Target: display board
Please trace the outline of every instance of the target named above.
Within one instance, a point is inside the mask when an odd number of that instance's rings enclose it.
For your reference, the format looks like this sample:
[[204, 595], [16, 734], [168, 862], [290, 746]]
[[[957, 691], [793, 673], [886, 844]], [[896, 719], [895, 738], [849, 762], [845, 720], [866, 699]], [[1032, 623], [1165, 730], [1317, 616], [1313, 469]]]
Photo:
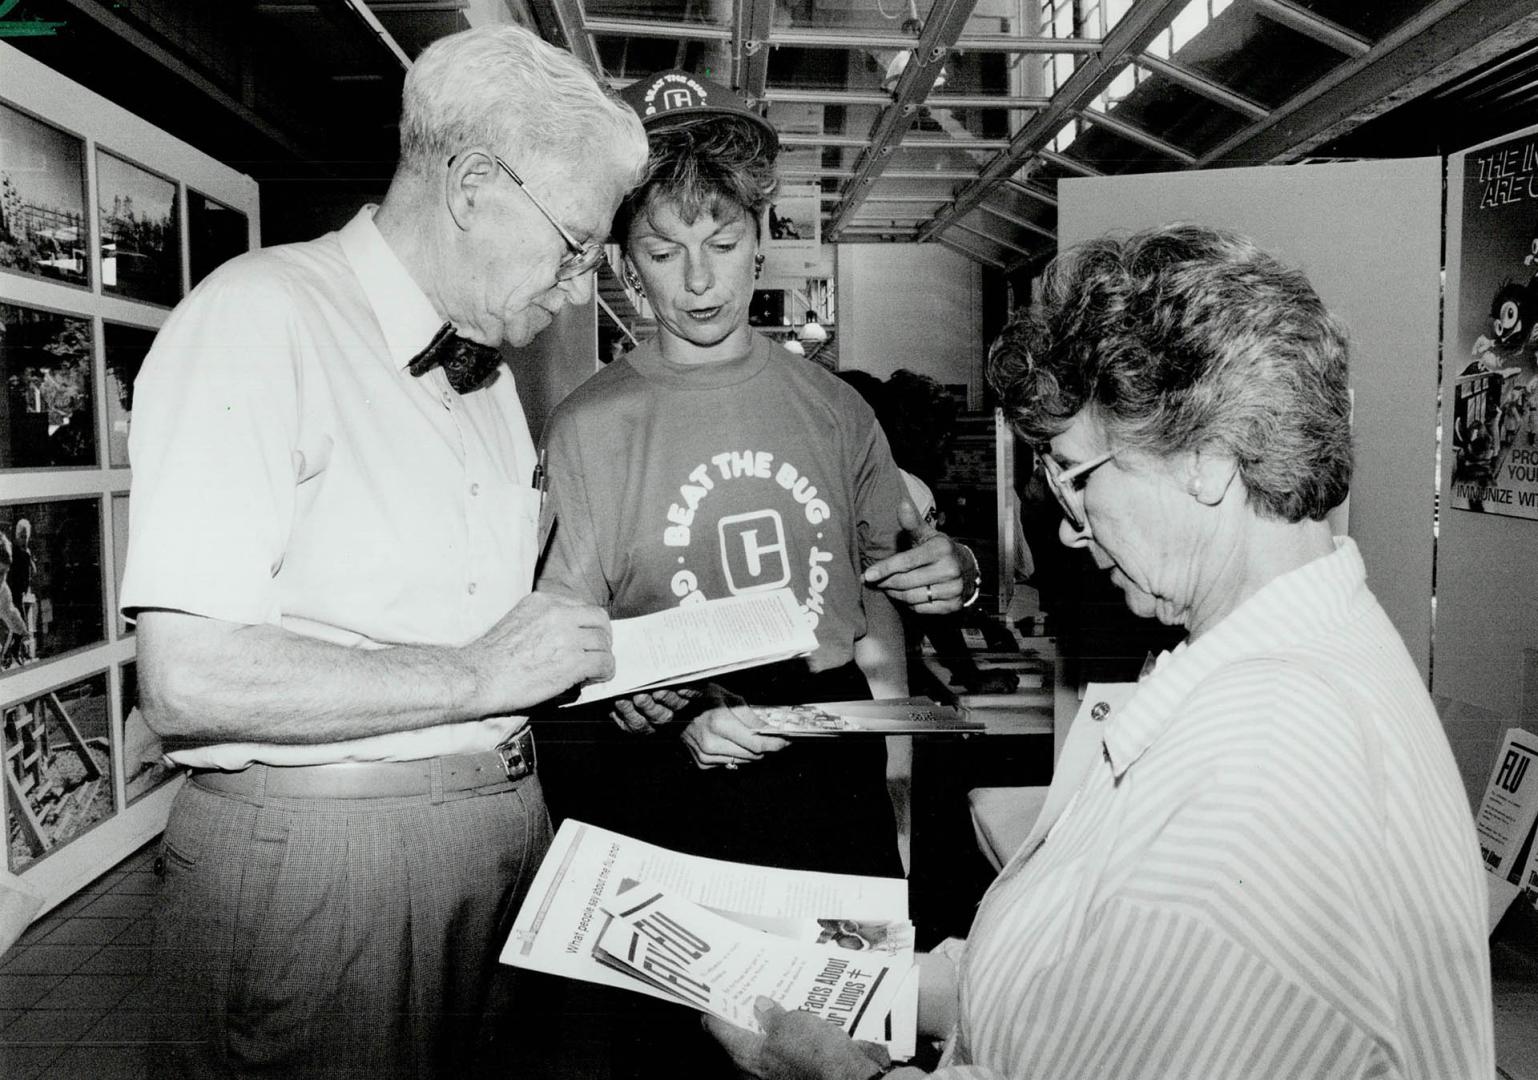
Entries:
[[1538, 533], [1538, 425], [1535, 370], [1538, 258], [1538, 135], [1537, 126], [1451, 155], [1447, 169], [1446, 278], [1441, 422], [1447, 442], [1440, 465], [1446, 511], [1441, 516], [1437, 563], [1437, 625], [1434, 688], [1452, 732], [1465, 780], [1476, 801], [1505, 729], [1519, 723], [1532, 729], [1538, 718], [1538, 579], [1524, 561]]
[[167, 313], [210, 269], [259, 243], [257, 184], [0, 42], [0, 575], [0, 725], [4, 756], [5, 866], [50, 908], [161, 831], [178, 779], [162, 762], [158, 742], [139, 713], [134, 636], [115, 611], [132, 496], [128, 452], [134, 377]]
[[1361, 547], [1371, 587], [1401, 634], [1423, 678], [1430, 679], [1436, 458], [1435, 397], [1437, 388], [1441, 191], [1441, 162], [1436, 157], [1377, 162], [1252, 168], [1063, 180], [1059, 187], [1059, 244], [1064, 247], [1114, 230], [1129, 231], [1175, 221], [1194, 222], [1242, 231], [1283, 261], [1304, 271], [1329, 308], [1344, 322], [1352, 339], [1351, 377], [1356, 464], [1350, 499], [1349, 533]]

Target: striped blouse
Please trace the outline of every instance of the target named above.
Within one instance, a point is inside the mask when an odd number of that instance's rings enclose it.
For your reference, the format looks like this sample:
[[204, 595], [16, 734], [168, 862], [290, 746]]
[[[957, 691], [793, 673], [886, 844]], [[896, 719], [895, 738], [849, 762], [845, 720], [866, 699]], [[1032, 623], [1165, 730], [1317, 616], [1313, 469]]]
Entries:
[[985, 896], [959, 963], [961, 1023], [937, 1075], [948, 1080], [1280, 1077], [1487, 1078], [1494, 1074], [1491, 992], [1485, 926], [1485, 886], [1469, 807], [1440, 722], [1400, 639], [1368, 589], [1356, 545], [1345, 539], [1334, 552], [1271, 582], [1198, 640], [1166, 654], [1125, 705], [1103, 718], [1085, 768], [1053, 782], [1077, 787], [1044, 842], [1028, 841]]

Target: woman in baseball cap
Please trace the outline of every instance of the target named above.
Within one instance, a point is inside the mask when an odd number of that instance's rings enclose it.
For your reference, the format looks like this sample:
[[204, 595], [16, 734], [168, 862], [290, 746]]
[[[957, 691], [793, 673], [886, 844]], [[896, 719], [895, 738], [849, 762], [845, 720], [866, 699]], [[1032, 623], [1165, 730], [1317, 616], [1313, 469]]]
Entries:
[[[606, 733], [568, 745], [571, 776], [550, 796], [557, 811], [693, 854], [797, 869], [902, 876], [882, 739], [788, 740], [767, 735], [751, 706], [836, 701], [907, 693], [900, 624], [885, 595], [862, 585], [861, 570], [895, 552], [904, 488], [884, 437], [864, 399], [839, 379], [751, 329], [749, 322], [765, 219], [775, 183], [776, 132], [731, 89], [675, 70], [640, 80], [621, 95], [640, 113], [651, 144], [647, 178], [616, 214], [614, 236], [625, 248], [625, 274], [654, 310], [658, 334], [600, 371], [559, 405], [546, 430], [551, 494], [559, 522], [539, 587], [604, 605], [613, 617], [633, 616], [711, 598], [788, 586], [815, 624], [818, 647], [810, 656], [720, 677], [695, 700], [649, 697], [617, 703]], [[616, 1052], [614, 1075], [711, 1075], [681, 1067], [681, 1047], [670, 1044], [666, 1053]], [[667, 1023], [637, 1019], [643, 1006], [631, 995], [616, 1021], [645, 1043], [666, 1041]], [[864, 672], [853, 662], [857, 638], [883, 640], [885, 661]], [[722, 1068], [727, 1064], [714, 1045], [691, 1036]], [[697, 1018], [679, 1021], [698, 1035]]]

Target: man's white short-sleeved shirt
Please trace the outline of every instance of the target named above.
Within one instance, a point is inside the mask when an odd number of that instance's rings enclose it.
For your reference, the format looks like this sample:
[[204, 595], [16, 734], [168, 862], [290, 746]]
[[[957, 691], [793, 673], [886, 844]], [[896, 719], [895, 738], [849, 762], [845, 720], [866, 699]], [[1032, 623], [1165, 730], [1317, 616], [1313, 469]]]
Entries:
[[[477, 638], [531, 590], [539, 498], [530, 485], [536, 457], [511, 372], [504, 366], [490, 384], [460, 396], [438, 368], [414, 378], [406, 368], [443, 322], [373, 223], [373, 207], [365, 207], [346, 227], [313, 241], [267, 249], [234, 259], [209, 277], [170, 315], [136, 381], [130, 445], [133, 470], [129, 558], [119, 604], [126, 614], [160, 607], [240, 624], [267, 624], [337, 644], [368, 649], [403, 644], [459, 645]], [[240, 744], [184, 750], [172, 755], [185, 764], [235, 769], [251, 762], [302, 764], [351, 760], [401, 760], [490, 749], [523, 721], [502, 717], [323, 745]]]

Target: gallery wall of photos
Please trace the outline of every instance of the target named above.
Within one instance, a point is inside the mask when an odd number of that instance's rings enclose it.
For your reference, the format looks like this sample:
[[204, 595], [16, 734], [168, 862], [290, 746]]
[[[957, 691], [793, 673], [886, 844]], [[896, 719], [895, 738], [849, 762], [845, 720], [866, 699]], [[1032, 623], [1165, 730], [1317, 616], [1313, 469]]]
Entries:
[[52, 907], [160, 831], [180, 777], [161, 760], [160, 744], [140, 714], [133, 631], [116, 611], [127, 546], [131, 491], [128, 446], [135, 376], [170, 309], [218, 264], [259, 244], [257, 184], [0, 42], [0, 718], [3, 722], [5, 867]]

